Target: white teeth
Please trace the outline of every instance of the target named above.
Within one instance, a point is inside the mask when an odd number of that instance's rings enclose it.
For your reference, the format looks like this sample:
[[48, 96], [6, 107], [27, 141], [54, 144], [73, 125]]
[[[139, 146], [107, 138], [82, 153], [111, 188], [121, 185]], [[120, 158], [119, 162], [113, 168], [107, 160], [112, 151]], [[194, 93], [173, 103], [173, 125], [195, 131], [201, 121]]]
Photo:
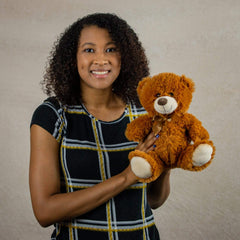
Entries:
[[92, 71], [93, 74], [102, 75], [107, 74], [109, 72], [107, 71]]

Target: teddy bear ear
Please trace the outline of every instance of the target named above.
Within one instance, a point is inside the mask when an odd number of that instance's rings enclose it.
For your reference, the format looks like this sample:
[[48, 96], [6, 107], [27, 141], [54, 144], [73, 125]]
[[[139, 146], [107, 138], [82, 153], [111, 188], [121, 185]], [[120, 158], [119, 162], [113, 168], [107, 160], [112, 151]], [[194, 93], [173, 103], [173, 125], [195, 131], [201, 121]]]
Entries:
[[182, 75], [180, 79], [180, 83], [181, 82], [186, 86], [192, 91], [196, 90], [195, 89], [195, 85], [193, 81], [189, 78], [185, 77], [185, 75]]
[[150, 79], [150, 77], [147, 77], [143, 78], [138, 84], [137, 91], [138, 95], [141, 91], [146, 82]]

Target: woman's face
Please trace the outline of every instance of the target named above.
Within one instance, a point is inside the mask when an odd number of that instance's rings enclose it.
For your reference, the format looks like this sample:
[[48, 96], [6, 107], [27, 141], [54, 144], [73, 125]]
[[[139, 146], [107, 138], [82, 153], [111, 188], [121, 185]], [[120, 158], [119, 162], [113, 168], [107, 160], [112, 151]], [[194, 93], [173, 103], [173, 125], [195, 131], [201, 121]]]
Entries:
[[115, 44], [112, 40], [107, 30], [96, 26], [89, 26], [84, 28], [81, 32], [79, 41], [79, 45], [77, 53], [77, 64], [78, 72], [80, 76], [80, 80], [81, 88], [84, 92], [84, 88], [90, 88], [97, 89], [101, 90], [111, 88], [113, 83], [119, 75], [121, 67], [121, 57], [119, 52]]

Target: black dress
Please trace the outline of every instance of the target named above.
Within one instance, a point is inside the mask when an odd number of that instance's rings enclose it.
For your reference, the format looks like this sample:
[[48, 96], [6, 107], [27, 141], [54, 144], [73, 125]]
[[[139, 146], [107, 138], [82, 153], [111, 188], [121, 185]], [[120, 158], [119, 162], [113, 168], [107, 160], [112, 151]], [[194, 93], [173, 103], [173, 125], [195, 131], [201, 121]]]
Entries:
[[[132, 104], [128, 104], [124, 112], [120, 118], [114, 121], [108, 122], [101, 121], [89, 114], [84, 105], [70, 106], [63, 106], [57, 102], [54, 98], [49, 98], [36, 109], [33, 115], [31, 124], [37, 124], [53, 135], [60, 145], [59, 152], [62, 192], [72, 192], [87, 188], [99, 183], [123, 171], [129, 164], [128, 153], [136, 147], [136, 143], [128, 141], [124, 134], [127, 124], [140, 115], [145, 114], [145, 110]], [[91, 211], [67, 222], [60, 222], [55, 224], [55, 229], [52, 235], [52, 239], [77, 240], [89, 240], [93, 239], [100, 240], [159, 240], [159, 235], [154, 222], [154, 218], [147, 200], [146, 190], [147, 184], [143, 183], [138, 183], [131, 186], [106, 203]]]

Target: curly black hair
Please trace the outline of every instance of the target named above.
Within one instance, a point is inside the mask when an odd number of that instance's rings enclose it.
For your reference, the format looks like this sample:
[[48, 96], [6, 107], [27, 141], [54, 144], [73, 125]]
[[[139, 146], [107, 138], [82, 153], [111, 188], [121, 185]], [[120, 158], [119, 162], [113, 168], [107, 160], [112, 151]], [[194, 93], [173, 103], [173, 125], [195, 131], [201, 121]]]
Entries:
[[128, 25], [126, 21], [113, 14], [107, 13], [95, 13], [79, 19], [67, 28], [60, 36], [54, 44], [53, 48], [50, 54], [46, 68], [46, 72], [43, 79], [42, 84], [44, 92], [49, 96], [54, 96], [63, 104], [73, 105], [81, 103], [80, 77], [78, 72], [76, 56], [81, 32], [84, 27], [91, 26], [95, 26], [106, 29], [115, 43], [120, 52], [121, 58], [121, 69], [119, 75], [113, 84], [114, 92], [126, 103], [131, 101], [138, 105], [139, 101], [137, 96], [136, 89], [139, 81], [144, 77], [149, 75], [148, 61], [146, 57], [145, 52], [134, 30]]

